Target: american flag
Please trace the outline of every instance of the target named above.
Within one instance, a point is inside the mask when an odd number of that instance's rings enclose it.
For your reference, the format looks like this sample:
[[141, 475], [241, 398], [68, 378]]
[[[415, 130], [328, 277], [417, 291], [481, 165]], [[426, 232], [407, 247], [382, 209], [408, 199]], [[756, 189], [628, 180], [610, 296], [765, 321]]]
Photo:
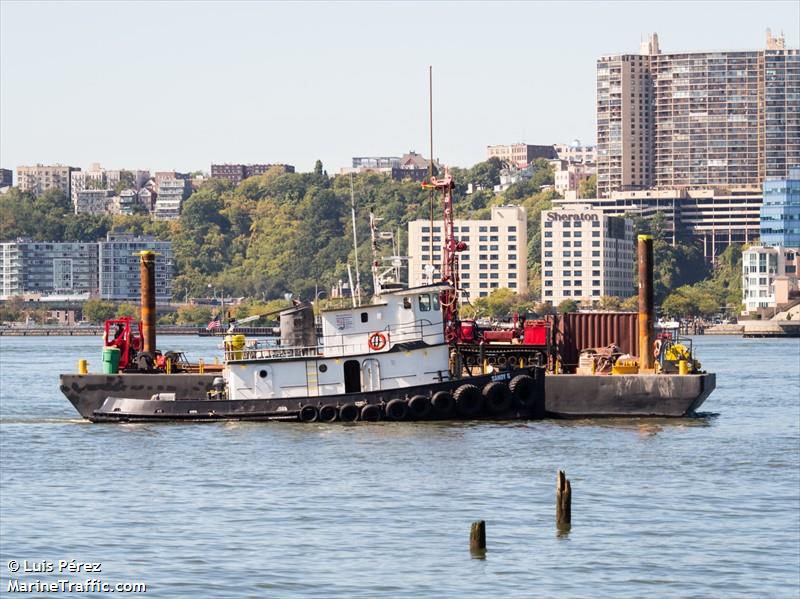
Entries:
[[208, 324], [206, 328], [207, 331], [211, 331], [216, 329], [220, 327], [221, 325], [221, 315], [217, 314]]

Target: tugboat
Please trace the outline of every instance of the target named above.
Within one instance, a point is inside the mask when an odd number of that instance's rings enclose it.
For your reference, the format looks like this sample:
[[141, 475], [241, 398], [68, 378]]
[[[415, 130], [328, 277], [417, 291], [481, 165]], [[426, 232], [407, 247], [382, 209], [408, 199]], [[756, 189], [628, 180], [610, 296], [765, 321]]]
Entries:
[[531, 419], [544, 417], [544, 368], [537, 365], [522, 366], [501, 372], [483, 368], [479, 375], [465, 374], [458, 354], [450, 351], [460, 334], [457, 253], [467, 247], [452, 236], [452, 179], [448, 173], [441, 179], [431, 178], [430, 187], [443, 192], [445, 219], [451, 234], [446, 243], [441, 282], [404, 289], [399, 283], [399, 268], [382, 273], [377, 251], [376, 219], [371, 215], [373, 257], [372, 271], [375, 294], [371, 302], [361, 305], [357, 284], [351, 298], [352, 306], [322, 310], [322, 338], [318, 340], [312, 304], [302, 303], [280, 313], [280, 346], [242, 339], [225, 344], [225, 376], [216, 378], [206, 395], [180, 399], [173, 393], [156, 393], [148, 399], [109, 396], [88, 418], [95, 422], [127, 422], [161, 420], [293, 420], [302, 422], [375, 421], [384, 419], [396, 421], [465, 418]]

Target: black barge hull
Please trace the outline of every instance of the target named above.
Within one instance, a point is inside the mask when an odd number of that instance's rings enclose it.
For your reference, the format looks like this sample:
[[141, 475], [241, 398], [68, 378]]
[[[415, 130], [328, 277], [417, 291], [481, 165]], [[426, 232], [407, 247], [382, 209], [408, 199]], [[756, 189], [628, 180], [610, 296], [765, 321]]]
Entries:
[[[301, 405], [314, 402], [319, 407], [332, 403], [374, 402], [384, 406], [391, 400], [389, 391], [385, 391], [324, 398], [297, 398], [275, 405], [276, 400], [247, 400], [246, 405], [235, 405], [227, 400], [197, 399], [205, 398], [217, 374], [139, 374], [93, 375], [63, 374], [61, 378], [61, 390], [83, 417], [95, 421], [121, 421], [125, 415], [128, 420], [212, 420], [231, 419], [298, 420]], [[692, 417], [715, 387], [715, 374], [671, 375], [622, 375], [600, 376], [560, 375], [538, 376], [539, 369], [531, 369], [539, 386], [543, 378], [543, 400], [537, 403], [535, 410], [513, 407], [501, 414], [484, 412], [475, 416], [500, 419], [619, 417]], [[488, 376], [441, 383], [445, 389], [453, 389], [470, 382], [481, 388], [492, 378]], [[162, 401], [166, 406], [155, 406], [150, 398], [157, 393], [175, 393], [175, 401]], [[116, 403], [107, 410], [100, 410], [109, 397]], [[414, 397], [415, 389], [402, 389], [402, 396]], [[432, 386], [426, 386], [422, 394], [433, 395]], [[438, 412], [432, 410], [430, 419], [442, 419]], [[150, 415], [135, 413], [146, 407]], [[198, 405], [190, 407], [186, 400], [192, 401]], [[450, 418], [461, 418], [455, 411]], [[156, 414], [155, 409], [166, 410]], [[194, 415], [188, 410], [198, 410]]]

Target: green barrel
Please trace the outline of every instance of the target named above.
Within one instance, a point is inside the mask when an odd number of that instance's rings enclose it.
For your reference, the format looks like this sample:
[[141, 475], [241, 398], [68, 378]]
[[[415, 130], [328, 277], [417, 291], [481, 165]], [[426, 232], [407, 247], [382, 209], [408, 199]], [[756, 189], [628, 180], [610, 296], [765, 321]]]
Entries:
[[119, 369], [119, 365], [121, 353], [118, 347], [103, 347], [102, 357], [103, 367], [103, 374], [117, 374]]

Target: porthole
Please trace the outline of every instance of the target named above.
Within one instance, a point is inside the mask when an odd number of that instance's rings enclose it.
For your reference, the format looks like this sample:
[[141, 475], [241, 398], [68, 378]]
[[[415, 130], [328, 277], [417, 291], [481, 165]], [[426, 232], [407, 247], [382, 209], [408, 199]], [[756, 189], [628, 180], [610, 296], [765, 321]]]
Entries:
[[268, 372], [267, 371], [262, 369], [262, 370], [259, 371], [259, 375], [261, 378], [265, 378], [268, 376]]
[[325, 372], [327, 371], [327, 365], [323, 364], [319, 366], [319, 371], [324, 373]]

